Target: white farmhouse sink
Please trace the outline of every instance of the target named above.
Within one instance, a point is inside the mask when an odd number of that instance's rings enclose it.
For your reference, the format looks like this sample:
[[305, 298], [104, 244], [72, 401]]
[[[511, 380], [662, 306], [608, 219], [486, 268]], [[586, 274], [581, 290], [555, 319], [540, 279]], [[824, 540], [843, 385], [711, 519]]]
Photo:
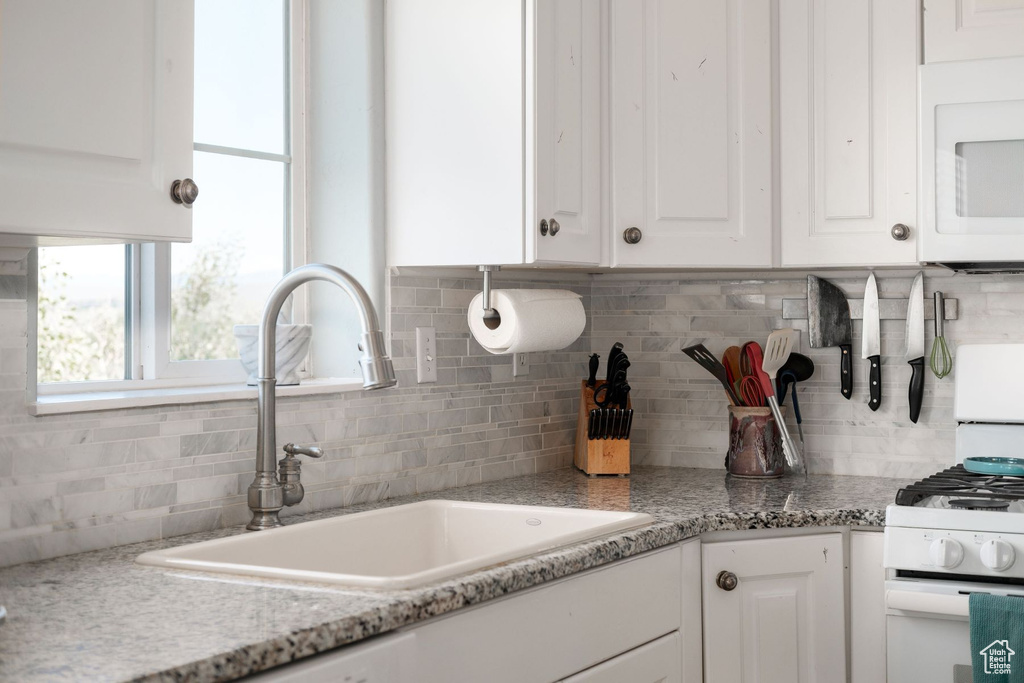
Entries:
[[418, 586], [565, 545], [653, 523], [649, 514], [431, 500], [305, 523], [146, 553], [135, 560], [146, 565], [276, 578], [308, 580], [379, 589], [402, 589]]

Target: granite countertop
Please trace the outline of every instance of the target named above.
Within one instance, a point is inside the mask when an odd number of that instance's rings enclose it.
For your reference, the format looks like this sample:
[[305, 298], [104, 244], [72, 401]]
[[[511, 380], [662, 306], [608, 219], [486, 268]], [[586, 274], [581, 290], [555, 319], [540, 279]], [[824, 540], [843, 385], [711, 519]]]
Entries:
[[646, 512], [657, 520], [652, 525], [475, 572], [419, 589], [389, 592], [345, 589], [321, 584], [251, 579], [135, 565], [134, 558], [144, 552], [243, 532], [240, 527], [79, 554], [0, 570], [0, 602], [9, 610], [6, 624], [0, 625], [0, 680], [34, 681], [131, 680], [228, 680], [330, 649], [415, 622], [713, 530], [845, 525], [882, 526], [885, 506], [892, 501], [903, 480], [820, 475], [772, 480], [738, 480], [716, 470], [638, 467], [629, 478], [591, 478], [570, 469], [290, 518], [288, 524], [432, 498]]

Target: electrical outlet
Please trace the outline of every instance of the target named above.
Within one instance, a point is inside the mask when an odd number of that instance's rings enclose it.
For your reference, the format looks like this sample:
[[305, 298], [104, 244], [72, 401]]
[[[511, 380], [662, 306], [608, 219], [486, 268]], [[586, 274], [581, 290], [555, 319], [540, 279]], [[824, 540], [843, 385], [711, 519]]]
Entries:
[[417, 327], [416, 332], [416, 366], [418, 383], [428, 383], [437, 382], [438, 378], [437, 371], [437, 364], [435, 328], [431, 327]]
[[528, 355], [525, 353], [513, 353], [513, 376], [516, 377], [530, 374], [530, 369]]

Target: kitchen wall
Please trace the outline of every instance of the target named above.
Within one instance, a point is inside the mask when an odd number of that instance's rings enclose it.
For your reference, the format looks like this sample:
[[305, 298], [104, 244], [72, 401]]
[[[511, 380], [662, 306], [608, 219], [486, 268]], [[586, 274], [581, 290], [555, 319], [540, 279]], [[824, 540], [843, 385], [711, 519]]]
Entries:
[[[468, 302], [479, 290], [481, 280], [419, 275], [390, 278], [392, 352], [401, 387], [389, 390], [279, 399], [277, 413], [279, 442], [318, 443], [327, 451], [322, 461], [303, 460], [306, 500], [283, 515], [448, 488], [563, 467], [571, 463], [578, 375], [589, 342], [587, 333], [570, 348], [557, 353], [531, 354], [530, 375], [513, 379], [510, 358], [491, 356], [470, 339], [465, 319]], [[0, 265], [0, 461], [0, 566], [247, 522], [245, 494], [254, 470], [256, 409], [254, 400], [32, 417], [25, 408], [27, 310], [24, 265]], [[416, 326], [436, 327], [439, 377], [437, 384], [416, 385], [413, 350]], [[581, 275], [572, 282], [503, 282], [503, 286], [555, 286], [579, 291], [589, 309], [589, 285]]]
[[[592, 347], [604, 355], [614, 341], [622, 340], [631, 359], [630, 378], [637, 415], [633, 429], [634, 461], [639, 464], [722, 468], [727, 435], [727, 403], [718, 383], [695, 363], [678, 353], [682, 346], [702, 342], [715, 354], [752, 338], [763, 342], [772, 329], [787, 325], [803, 330], [801, 351], [813, 358], [817, 369], [813, 380], [798, 387], [810, 472], [898, 477], [925, 476], [954, 463], [953, 374], [940, 381], [927, 372], [922, 414], [916, 426], [908, 420], [907, 391], [911, 370], [904, 360], [904, 321], [882, 320], [883, 406], [874, 413], [867, 408], [867, 361], [860, 361], [861, 321], [854, 321], [855, 395], [848, 401], [839, 394], [839, 349], [809, 349], [806, 340], [807, 321], [781, 319], [782, 299], [806, 297], [806, 279], [799, 273], [792, 280], [643, 278], [634, 280], [621, 276], [596, 276], [591, 292]], [[945, 335], [953, 353], [958, 343], [1024, 341], [1024, 276], [951, 276], [939, 271], [925, 278], [925, 294], [929, 298], [936, 288], [960, 302], [960, 320], [946, 322]], [[880, 298], [908, 297], [912, 277], [889, 277], [883, 272], [877, 274]], [[862, 298], [866, 274], [853, 278], [832, 278], [852, 298]], [[930, 353], [934, 324], [926, 322], [926, 351]]]
[[[771, 329], [787, 324], [806, 330], [806, 321], [782, 321], [782, 299], [805, 296], [805, 279], [701, 279], [659, 276], [545, 274], [527, 282], [502, 274], [499, 286], [564, 287], [582, 293], [589, 315], [588, 330], [570, 349], [530, 356], [531, 374], [513, 379], [510, 358], [487, 355], [466, 331], [465, 309], [480, 287], [479, 277], [454, 277], [428, 271], [390, 277], [392, 351], [402, 386], [392, 390], [280, 399], [278, 408], [279, 442], [320, 443], [328, 453], [322, 461], [305, 461], [306, 501], [286, 514], [443, 489], [567, 466], [571, 461], [578, 384], [589, 348], [605, 356], [612, 342], [622, 340], [632, 360], [630, 376], [637, 415], [633, 430], [634, 463], [652, 465], [721, 468], [726, 440], [726, 401], [714, 380], [679, 351], [681, 346], [703, 340], [714, 353], [752, 338], [763, 340]], [[25, 409], [27, 304], [24, 264], [0, 264], [0, 566], [246, 522], [245, 496], [254, 464], [255, 404], [252, 400], [33, 417]], [[838, 394], [838, 349], [802, 350], [813, 358], [819, 371], [800, 391], [810, 471], [896, 477], [923, 476], [949, 465], [953, 460], [952, 376], [940, 382], [928, 374], [922, 420], [915, 426], [907, 419], [906, 390], [910, 370], [903, 361], [903, 321], [883, 321], [884, 405], [876, 414], [866, 408], [866, 364], [855, 361], [856, 395], [848, 402]], [[1024, 278], [1011, 276], [928, 277], [926, 294], [937, 288], [960, 301], [961, 318], [945, 326], [951, 347], [967, 342], [1019, 340], [1024, 334]], [[438, 329], [439, 383], [416, 385], [413, 350], [416, 327], [430, 325]], [[907, 296], [911, 279], [879, 275], [881, 297]], [[852, 297], [861, 297], [864, 277], [834, 280]], [[859, 359], [860, 323], [855, 321], [855, 352]]]

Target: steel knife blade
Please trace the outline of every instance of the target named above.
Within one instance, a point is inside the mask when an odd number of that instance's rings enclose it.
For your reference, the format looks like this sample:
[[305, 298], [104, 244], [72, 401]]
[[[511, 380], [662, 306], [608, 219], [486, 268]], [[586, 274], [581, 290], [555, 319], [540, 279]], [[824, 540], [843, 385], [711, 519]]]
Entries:
[[877, 287], [875, 277], [872, 272], [868, 278], [865, 288], [863, 308], [862, 358], [870, 361], [869, 375], [869, 408], [875, 412], [880, 407], [882, 396], [881, 392], [882, 382], [881, 371], [879, 307]]
[[906, 322], [906, 348], [904, 356], [913, 369], [909, 387], [908, 394], [911, 422], [918, 422], [922, 404], [924, 381], [924, 360], [925, 346], [923, 273], [919, 272], [915, 278], [912, 285], [909, 298]]
[[845, 398], [850, 399], [852, 395], [852, 325], [848, 301], [841, 289], [828, 281], [809, 274], [807, 288], [809, 343], [812, 348], [838, 346], [841, 350], [840, 364], [841, 392]]

